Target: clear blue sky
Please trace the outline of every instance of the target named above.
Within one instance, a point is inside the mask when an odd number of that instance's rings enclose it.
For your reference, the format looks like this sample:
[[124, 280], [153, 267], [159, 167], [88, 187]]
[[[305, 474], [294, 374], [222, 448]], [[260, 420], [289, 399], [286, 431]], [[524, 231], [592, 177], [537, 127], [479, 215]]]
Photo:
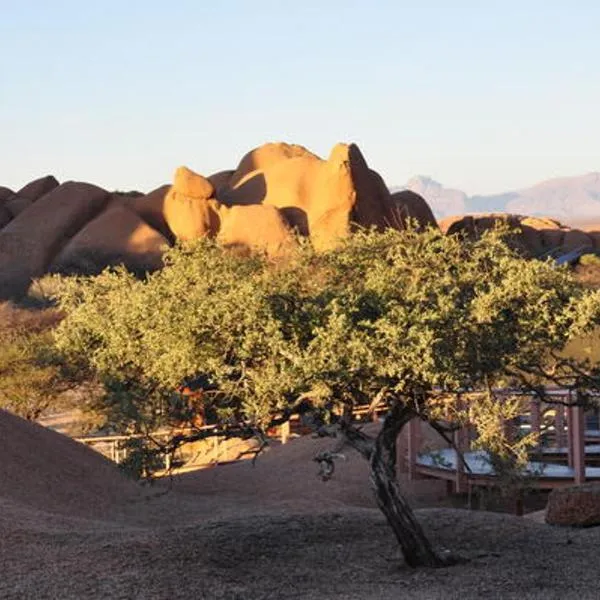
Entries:
[[204, 174], [233, 167], [247, 150], [266, 141], [293, 141], [324, 155], [338, 141], [357, 141], [369, 162], [391, 185], [404, 183], [411, 175], [424, 174], [471, 193], [487, 193], [525, 186], [550, 177], [600, 171], [600, 3], [596, 0], [452, 0], [363, 0], [171, 0], [0, 0], [0, 184], [16, 188], [37, 176], [51, 172], [61, 179], [89, 180], [111, 189], [150, 189], [169, 180], [175, 167], [183, 163]]

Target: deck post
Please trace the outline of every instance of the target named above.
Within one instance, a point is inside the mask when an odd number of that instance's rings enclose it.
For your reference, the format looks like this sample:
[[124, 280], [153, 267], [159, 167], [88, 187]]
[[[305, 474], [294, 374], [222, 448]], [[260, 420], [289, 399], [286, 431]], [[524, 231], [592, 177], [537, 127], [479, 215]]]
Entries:
[[577, 486], [585, 482], [585, 420], [583, 406], [575, 405], [569, 407], [570, 414], [569, 417], [569, 431], [571, 456], [570, 465], [574, 470], [574, 481]]
[[412, 481], [419, 478], [416, 468], [417, 466], [417, 457], [419, 452], [421, 439], [421, 421], [417, 416], [409, 421], [407, 425], [408, 431], [407, 439], [408, 445], [408, 458], [407, 462], [408, 472], [408, 479]]

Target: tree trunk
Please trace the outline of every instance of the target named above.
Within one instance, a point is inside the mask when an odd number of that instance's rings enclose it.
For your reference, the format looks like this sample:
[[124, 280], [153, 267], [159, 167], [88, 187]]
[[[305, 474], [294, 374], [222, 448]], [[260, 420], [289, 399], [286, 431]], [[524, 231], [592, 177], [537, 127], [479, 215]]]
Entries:
[[412, 409], [397, 404], [386, 417], [379, 435], [373, 440], [349, 425], [344, 426], [344, 432], [348, 442], [370, 462], [370, 481], [377, 503], [392, 529], [400, 545], [406, 564], [412, 567], [422, 566], [439, 567], [447, 564], [434, 550], [409, 505], [400, 492], [396, 475], [396, 439], [401, 430], [415, 415]]

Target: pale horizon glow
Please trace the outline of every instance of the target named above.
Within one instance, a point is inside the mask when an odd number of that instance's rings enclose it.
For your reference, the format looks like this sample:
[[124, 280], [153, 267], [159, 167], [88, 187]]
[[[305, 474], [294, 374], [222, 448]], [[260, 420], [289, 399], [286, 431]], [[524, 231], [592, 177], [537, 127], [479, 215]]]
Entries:
[[183, 164], [205, 175], [234, 167], [246, 151], [267, 141], [296, 142], [325, 157], [337, 141], [357, 142], [372, 168], [380, 172], [389, 186], [400, 186], [413, 176], [424, 175], [471, 195], [490, 194], [525, 188], [547, 179], [600, 171], [600, 76], [598, 71], [600, 4], [592, 0], [483, 3], [473, 0], [408, 2], [400, 1], [306, 0], [302, 2], [223, 0], [217, 3], [175, 0], [168, 5], [157, 0], [91, 3], [0, 0], [0, 184], [15, 189], [44, 174], [92, 182], [110, 189], [148, 191], [170, 180], [176, 167]]

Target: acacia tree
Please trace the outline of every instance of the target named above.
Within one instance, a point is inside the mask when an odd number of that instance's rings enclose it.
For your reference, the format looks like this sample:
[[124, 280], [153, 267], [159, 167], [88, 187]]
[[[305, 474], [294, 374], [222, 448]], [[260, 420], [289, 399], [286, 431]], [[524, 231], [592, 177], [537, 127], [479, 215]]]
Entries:
[[[600, 293], [581, 290], [566, 272], [548, 263], [522, 260], [503, 243], [499, 232], [488, 233], [477, 241], [464, 240], [432, 230], [422, 233], [411, 231], [359, 232], [333, 250], [316, 255], [307, 245], [275, 264], [259, 256], [248, 258], [232, 255], [206, 240], [170, 252], [164, 269], [141, 282], [121, 269], [93, 279], [74, 281], [62, 291], [59, 302], [66, 315], [55, 339], [66, 360], [94, 369], [105, 382], [112, 419], [124, 430], [147, 431], [182, 415], [182, 385], [201, 390], [204, 409], [212, 411], [224, 435], [263, 435], [268, 427], [307, 409], [336, 424], [349, 444], [369, 461], [374, 496], [398, 539], [407, 564], [437, 566], [444, 563], [429, 542], [399, 488], [395, 476], [396, 440], [404, 425], [413, 418], [425, 419], [441, 431], [449, 412], [481, 425], [484, 435], [501, 450], [515, 451], [502, 437], [502, 427], [490, 426], [490, 413], [499, 419], [514, 414], [516, 403], [495, 393], [498, 386], [517, 385], [542, 394], [553, 352], [600, 321]], [[388, 410], [378, 434], [373, 439], [353, 423], [352, 410], [363, 404]], [[564, 383], [586, 390], [598, 384], [598, 367], [581, 362], [569, 371], [563, 363]], [[214, 432], [199, 431], [175, 435], [166, 450]]]

